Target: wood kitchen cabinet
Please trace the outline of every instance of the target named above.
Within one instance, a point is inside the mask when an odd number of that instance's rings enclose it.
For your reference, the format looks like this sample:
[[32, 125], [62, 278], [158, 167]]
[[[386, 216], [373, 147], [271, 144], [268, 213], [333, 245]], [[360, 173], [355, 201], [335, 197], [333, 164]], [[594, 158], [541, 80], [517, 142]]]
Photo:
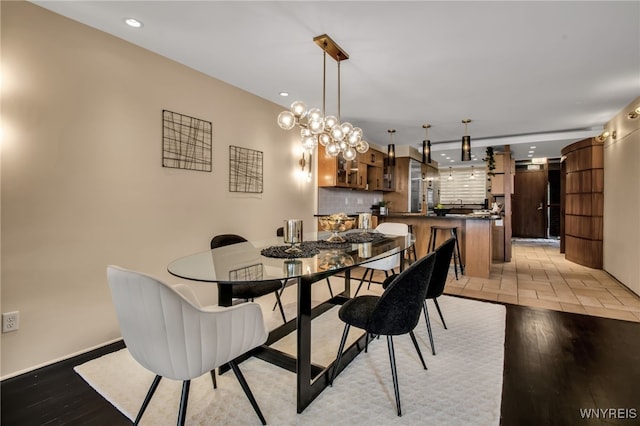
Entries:
[[391, 184], [385, 180], [387, 175], [384, 166], [386, 162], [386, 155], [379, 151], [372, 149], [363, 154], [359, 154], [355, 160], [347, 161], [340, 155], [333, 157], [327, 154], [324, 146], [318, 146], [318, 187], [332, 187], [349, 188], [374, 191], [391, 190]]
[[382, 191], [384, 188], [383, 170], [384, 171], [383, 167], [369, 166], [367, 169], [367, 184], [369, 190], [378, 191]]
[[350, 180], [351, 183], [350, 187], [358, 189], [366, 189], [368, 180], [368, 168], [367, 164], [359, 162], [353, 161], [351, 165], [351, 174], [352, 178]]
[[388, 192], [392, 192], [396, 190], [395, 171], [395, 166], [389, 166], [388, 163], [387, 158], [385, 158], [383, 168], [383, 185], [382, 190]]
[[361, 163], [365, 163], [369, 166], [378, 167], [383, 167], [386, 156], [385, 154], [381, 152], [374, 149], [370, 149], [365, 153], [358, 155], [358, 159]]
[[[327, 154], [324, 146], [318, 146], [318, 186], [323, 187], [341, 187], [345, 188], [354, 187], [358, 179], [357, 173], [358, 165], [358, 161], [347, 161], [340, 155], [336, 157]], [[356, 172], [354, 175], [354, 164]]]

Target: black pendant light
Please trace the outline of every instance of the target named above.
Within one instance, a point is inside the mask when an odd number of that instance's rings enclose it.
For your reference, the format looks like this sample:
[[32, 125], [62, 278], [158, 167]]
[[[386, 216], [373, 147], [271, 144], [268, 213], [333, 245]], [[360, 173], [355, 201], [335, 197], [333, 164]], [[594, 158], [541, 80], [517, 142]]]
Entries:
[[390, 134], [390, 143], [388, 146], [388, 165], [391, 166], [395, 166], [395, 146], [393, 143], [393, 134], [397, 131], [394, 129], [388, 129], [388, 133]]
[[431, 143], [429, 139], [428, 138], [428, 129], [432, 126], [429, 124], [425, 124], [422, 126], [425, 130], [425, 140], [423, 140], [422, 145], [422, 163], [427, 164], [427, 163], [431, 163]]
[[461, 161], [471, 161], [471, 154], [470, 137], [467, 133], [467, 125], [473, 120], [469, 119], [465, 119], [461, 121], [465, 126], [465, 133], [462, 139]]

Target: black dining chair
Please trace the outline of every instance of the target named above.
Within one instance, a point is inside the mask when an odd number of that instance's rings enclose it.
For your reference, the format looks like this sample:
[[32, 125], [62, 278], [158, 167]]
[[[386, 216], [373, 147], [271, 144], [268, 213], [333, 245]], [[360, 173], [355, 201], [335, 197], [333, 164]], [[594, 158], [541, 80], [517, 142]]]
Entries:
[[356, 297], [345, 302], [339, 311], [339, 317], [345, 325], [336, 360], [334, 364], [330, 384], [332, 386], [339, 367], [348, 333], [351, 326], [365, 330], [365, 351], [368, 344], [369, 335], [387, 335], [387, 341], [398, 417], [402, 415], [393, 341], [392, 336], [397, 335], [409, 334], [424, 368], [427, 369], [413, 331], [418, 323], [423, 303], [425, 299], [436, 257], [435, 251], [415, 262], [402, 272], [389, 280], [387, 287], [381, 296], [365, 295]]
[[[256, 298], [266, 295], [270, 293], [274, 293], [276, 300], [276, 305], [279, 306], [281, 315], [284, 323], [287, 322], [283, 307], [280, 299], [280, 295], [279, 291], [283, 288], [283, 283], [279, 280], [270, 280], [266, 281], [253, 281], [241, 282], [230, 284], [218, 284], [221, 285], [230, 285], [232, 298], [243, 299], [247, 301], [252, 301]], [[248, 241], [244, 237], [234, 234], [223, 234], [215, 236], [209, 244], [212, 249]]]
[[[436, 355], [431, 326], [427, 305], [427, 300], [432, 299], [436, 307], [444, 328], [447, 329], [447, 327], [437, 300], [443, 293], [447, 279], [452, 257], [454, 253], [456, 242], [454, 238], [450, 238], [438, 247], [434, 252], [436, 255], [436, 259], [424, 303], [423, 308], [432, 354]], [[383, 288], [387, 287], [395, 276], [390, 276], [383, 284]]]
[[[284, 280], [282, 286], [280, 290], [279, 294], [281, 297], [283, 293], [286, 286], [288, 286], [290, 281], [293, 283], [297, 282], [294, 280]], [[276, 231], [276, 236], [279, 237], [284, 237], [284, 227], [279, 227]], [[329, 278], [327, 276], [326, 280], [331, 298], [335, 297], [334, 296]], [[276, 302], [271, 310], [275, 310], [276, 307], [278, 302]]]
[[454, 238], [450, 238], [435, 250], [436, 256], [436, 260], [425, 300], [423, 305], [423, 309], [433, 356], [436, 355], [431, 326], [427, 306], [427, 300], [431, 299], [434, 303], [445, 330], [447, 327], [437, 300], [443, 293], [447, 279], [452, 257], [453, 256], [456, 242]]

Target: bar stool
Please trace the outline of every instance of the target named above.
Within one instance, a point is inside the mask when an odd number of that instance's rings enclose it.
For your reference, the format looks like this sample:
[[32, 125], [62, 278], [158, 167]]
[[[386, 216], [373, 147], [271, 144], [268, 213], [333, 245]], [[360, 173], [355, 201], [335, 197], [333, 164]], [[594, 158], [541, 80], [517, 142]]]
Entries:
[[431, 229], [428, 246], [427, 247], [427, 252], [435, 251], [437, 245], [436, 242], [438, 230], [450, 231], [452, 237], [455, 241], [455, 249], [453, 254], [454, 266], [454, 270], [457, 281], [458, 279], [458, 266], [459, 264], [461, 274], [464, 274], [464, 266], [461, 259], [461, 255], [460, 251], [459, 242], [457, 235], [457, 227], [447, 226], [439, 226], [433, 225]]
[[[415, 245], [414, 243], [406, 252], [407, 254], [406, 259], [408, 262], [410, 264], [416, 261], [417, 261], [417, 257], [416, 252]], [[408, 224], [408, 232], [413, 235], [413, 231], [412, 224]], [[412, 262], [412, 258], [413, 256], [413, 260]]]

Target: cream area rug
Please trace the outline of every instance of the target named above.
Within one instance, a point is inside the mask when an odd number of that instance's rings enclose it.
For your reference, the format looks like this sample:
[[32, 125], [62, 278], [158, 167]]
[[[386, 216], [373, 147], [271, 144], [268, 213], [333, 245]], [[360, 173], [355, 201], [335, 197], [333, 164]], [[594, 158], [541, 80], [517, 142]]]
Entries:
[[[429, 370], [423, 369], [408, 335], [394, 337], [395, 351], [403, 416], [397, 417], [386, 340], [383, 336], [371, 343], [368, 353], [360, 353], [336, 379], [333, 386], [325, 389], [301, 415], [296, 413], [296, 383], [294, 374], [256, 358], [245, 361], [240, 366], [268, 423], [272, 425], [425, 425], [499, 425], [503, 371], [505, 324], [505, 306], [446, 296], [438, 298], [448, 329], [444, 329], [432, 302], [428, 302], [437, 355], [431, 355], [426, 327], [423, 316], [415, 332]], [[142, 367], [123, 349], [75, 367], [76, 371], [100, 394], [131, 419], [135, 418], [154, 376]], [[259, 420], [231, 371], [218, 377], [218, 388], [213, 390], [210, 374], [192, 380], [188, 404], [187, 425], [260, 425]], [[163, 379], [141, 421], [142, 425], [172, 425], [176, 423], [182, 382]], [[314, 361], [334, 357], [344, 324], [337, 318], [337, 310], [333, 309], [313, 321], [312, 336], [320, 341], [314, 340]], [[352, 328], [350, 334], [357, 334], [359, 330]]]

